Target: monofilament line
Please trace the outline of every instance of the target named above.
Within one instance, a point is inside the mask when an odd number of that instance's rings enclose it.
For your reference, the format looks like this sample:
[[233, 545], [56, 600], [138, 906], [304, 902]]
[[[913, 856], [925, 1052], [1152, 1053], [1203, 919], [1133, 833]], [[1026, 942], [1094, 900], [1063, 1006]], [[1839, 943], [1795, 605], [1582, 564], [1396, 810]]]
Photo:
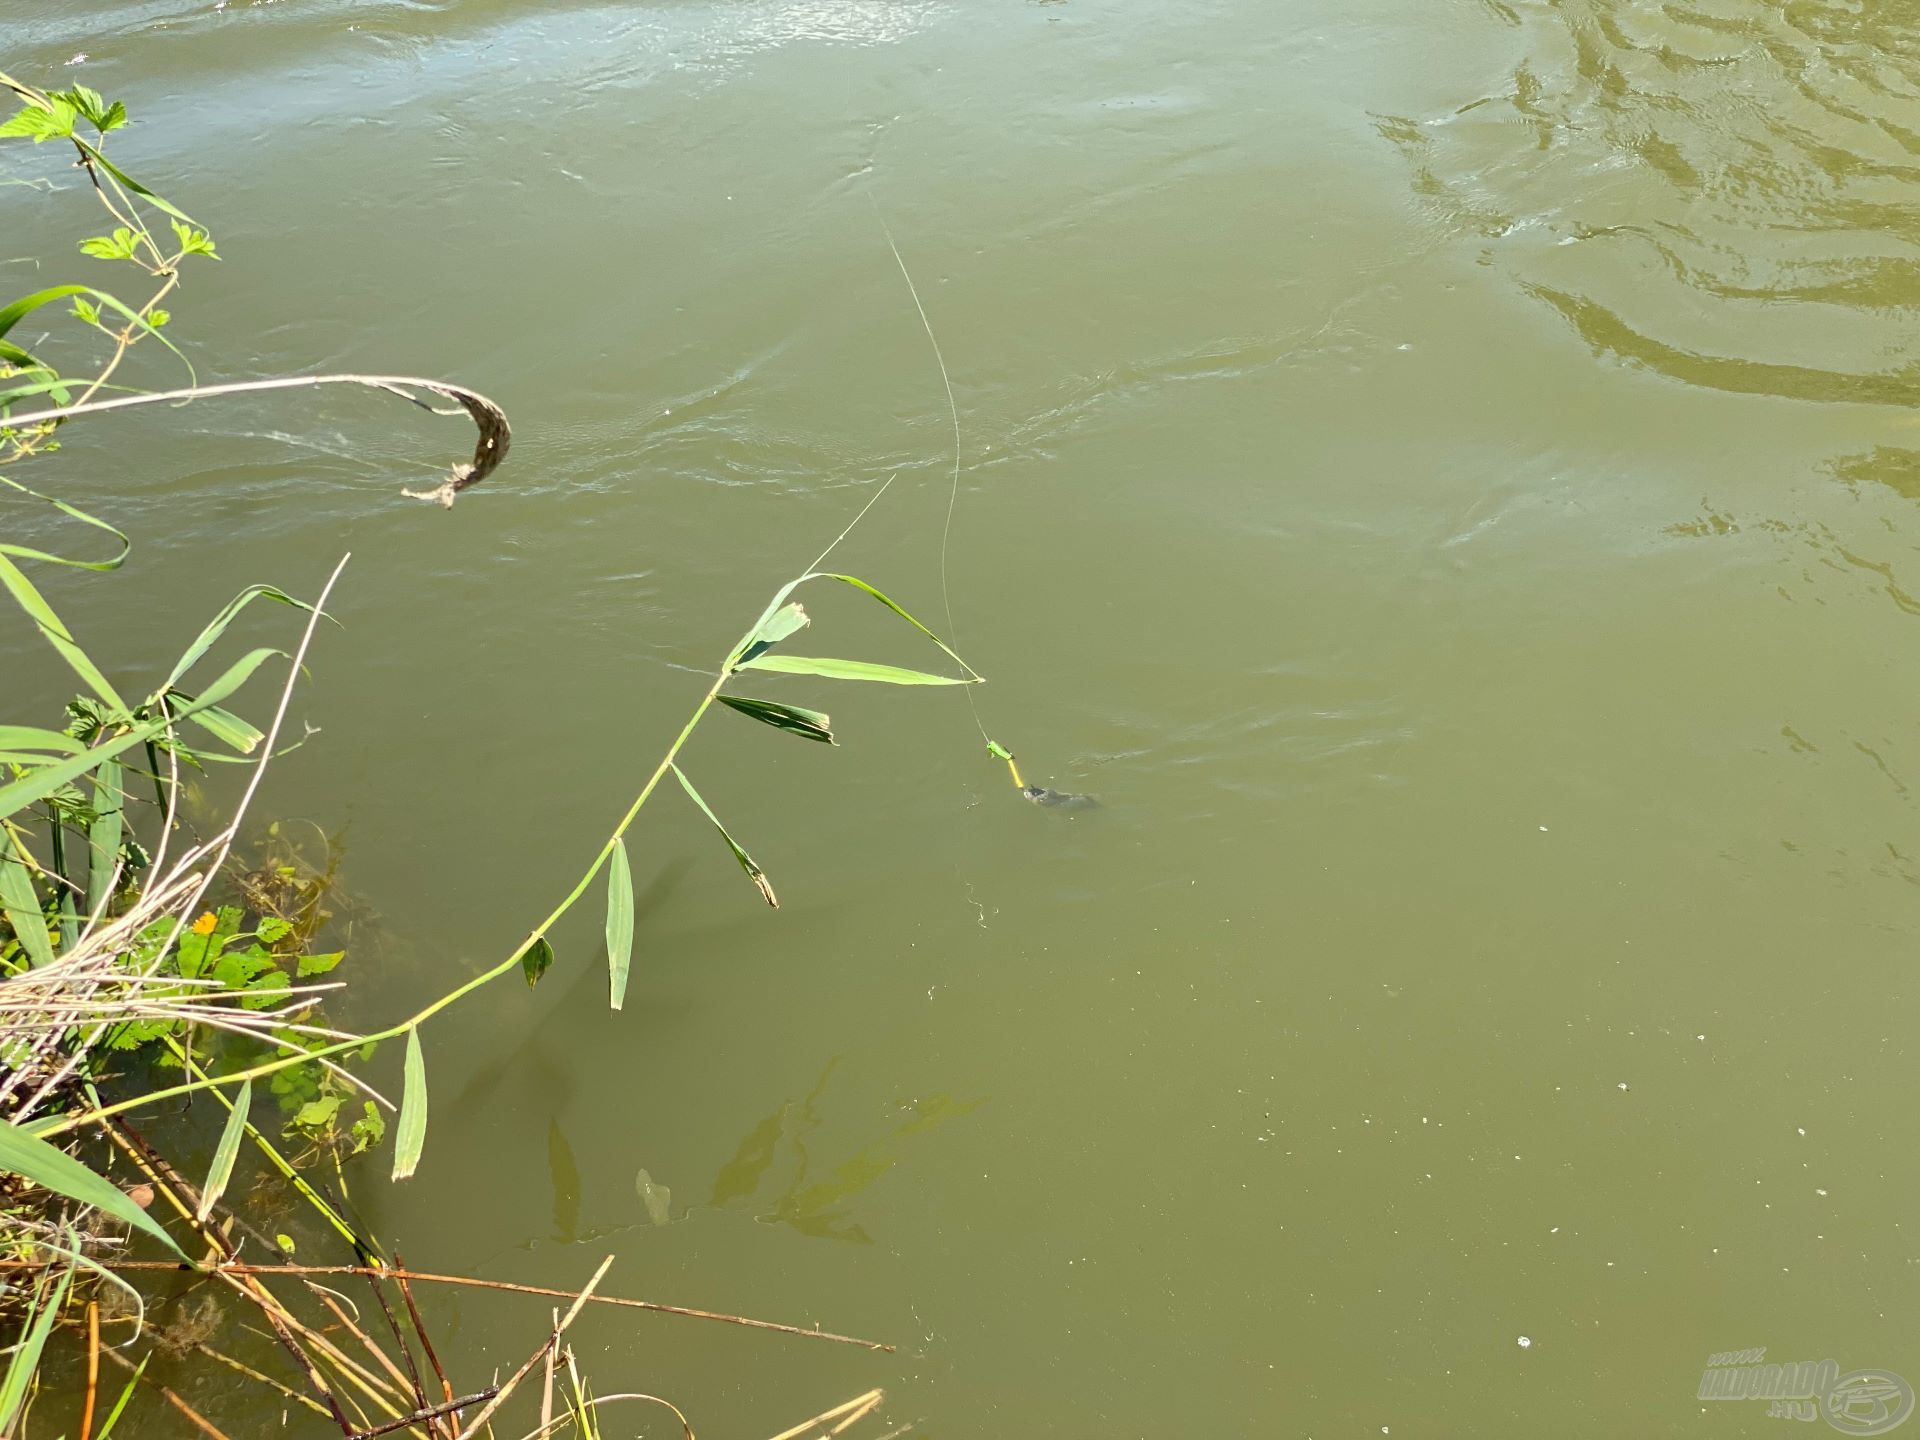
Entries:
[[[955, 394], [943, 353], [912, 277], [876, 200], [869, 191], [868, 198], [911, 296], [936, 360], [949, 405], [953, 434], [954, 450], [949, 499], [944, 522], [940, 551], [940, 580], [948, 643], [958, 650], [960, 644], [952, 610], [948, 575], [950, 540], [956, 506], [962, 459], [961, 427]], [[983, 741], [991, 743], [980, 717], [971, 687], [967, 686], [966, 695], [970, 710]]]

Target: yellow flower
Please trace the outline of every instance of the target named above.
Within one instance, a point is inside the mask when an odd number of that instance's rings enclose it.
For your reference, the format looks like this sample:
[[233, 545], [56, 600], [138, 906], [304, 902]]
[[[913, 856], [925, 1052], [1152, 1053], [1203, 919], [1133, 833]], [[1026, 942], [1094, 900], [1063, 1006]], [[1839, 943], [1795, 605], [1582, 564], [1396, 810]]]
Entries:
[[206, 912], [195, 921], [191, 927], [192, 933], [201, 936], [211, 935], [217, 926], [217, 916], [212, 912]]

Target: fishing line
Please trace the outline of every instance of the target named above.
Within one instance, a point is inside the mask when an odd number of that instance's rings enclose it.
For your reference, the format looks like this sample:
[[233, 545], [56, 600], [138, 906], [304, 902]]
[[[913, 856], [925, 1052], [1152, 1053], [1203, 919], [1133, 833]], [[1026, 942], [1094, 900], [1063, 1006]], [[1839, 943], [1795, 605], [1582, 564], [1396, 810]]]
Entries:
[[[875, 197], [870, 190], [866, 195], [911, 297], [937, 363], [950, 410], [954, 449], [949, 493], [940, 546], [940, 586], [948, 641], [957, 651], [960, 647], [950, 596], [949, 551], [962, 465], [962, 436], [956, 397], [944, 356], [915, 283]], [[990, 757], [1005, 760], [1015, 786], [1025, 798], [1047, 807], [1090, 808], [1097, 804], [1092, 797], [1052, 790], [1025, 782], [1012, 752], [988, 735], [970, 686], [965, 687], [970, 713]]]

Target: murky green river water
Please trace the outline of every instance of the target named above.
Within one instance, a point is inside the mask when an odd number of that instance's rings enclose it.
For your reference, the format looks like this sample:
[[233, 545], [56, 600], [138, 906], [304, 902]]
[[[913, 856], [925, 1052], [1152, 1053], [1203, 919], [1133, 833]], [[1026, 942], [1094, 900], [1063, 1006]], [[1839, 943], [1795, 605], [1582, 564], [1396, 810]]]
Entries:
[[[632, 844], [643, 916], [627, 1012], [608, 1014], [597, 907], [565, 927], [548, 983], [486, 992], [428, 1030], [434, 1113], [423, 1173], [397, 1194], [362, 1185], [366, 1218], [418, 1267], [575, 1285], [613, 1250], [612, 1290], [895, 1340], [897, 1357], [648, 1316], [593, 1315], [578, 1338], [599, 1387], [673, 1395], [704, 1435], [764, 1436], [873, 1384], [921, 1435], [1664, 1436], [1774, 1433], [1763, 1403], [1695, 1400], [1708, 1354], [1741, 1347], [1920, 1376], [1912, 1130], [1920, 609], [1920, 8], [1893, 0], [1205, 1], [1172, 7], [1101, 0], [727, 0], [619, 4], [9, 0], [0, 53], [22, 78], [84, 80], [134, 108], [122, 160], [213, 225], [223, 253], [171, 308], [207, 378], [327, 368], [448, 374], [498, 398], [517, 425], [509, 465], [449, 514], [399, 499], [467, 440], [375, 395], [142, 415], [71, 432], [59, 488], [139, 537], [121, 576], [49, 586], [88, 643], [140, 674], [245, 581], [314, 591], [343, 550], [354, 555], [297, 714], [324, 732], [275, 771], [263, 807], [342, 834], [356, 918], [347, 1021], [380, 1024], [503, 955], [581, 869], [745, 622], [890, 473], [901, 478], [838, 558], [933, 617], [952, 438], [939, 374], [868, 197], [891, 223], [951, 368], [965, 439], [950, 559], [955, 616], [989, 728], [1041, 779], [1101, 794], [1103, 810], [1071, 818], [1020, 803], [954, 693], [768, 682], [833, 710], [843, 747], [803, 746], [721, 714], [696, 738], [687, 767], [781, 888], [770, 913], [676, 793], [649, 810]], [[30, 289], [33, 251], [92, 223], [73, 191], [6, 191], [0, 277]], [[439, 1296], [448, 1348], [512, 1364], [545, 1312]], [[853, 595], [816, 597], [813, 652], [932, 659]], [[9, 693], [50, 708], [65, 691], [17, 626], [4, 637]], [[635, 1186], [641, 1169], [672, 1194], [658, 1225]]]

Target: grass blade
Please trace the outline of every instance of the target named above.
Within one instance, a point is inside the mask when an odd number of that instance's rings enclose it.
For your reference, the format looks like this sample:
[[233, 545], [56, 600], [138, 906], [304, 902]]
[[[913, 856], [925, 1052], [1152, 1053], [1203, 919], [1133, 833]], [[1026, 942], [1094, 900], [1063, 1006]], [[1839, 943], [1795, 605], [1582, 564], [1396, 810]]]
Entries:
[[64, 754], [79, 754], [86, 748], [70, 735], [26, 726], [0, 725], [0, 750], [48, 750]]
[[635, 920], [633, 891], [630, 868], [623, 841], [616, 838], [609, 860], [606, 928], [610, 981], [610, 1007], [617, 1012], [623, 1005], [631, 960]]
[[128, 708], [115, 689], [80, 646], [28, 578], [8, 557], [0, 553], [0, 581], [74, 671], [92, 690], [118, 712], [124, 713]]
[[971, 675], [975, 674], [971, 667], [934, 632], [882, 591], [861, 579], [852, 575], [828, 572], [816, 572], [819, 578], [833, 579], [849, 585], [872, 597], [930, 639], [944, 652]]
[[415, 1172], [423, 1149], [427, 1120], [428, 1098], [423, 1056], [417, 1027], [410, 1027], [405, 1055], [402, 1103], [395, 1130], [395, 1150], [392, 1179], [398, 1181], [411, 1177]]
[[680, 785], [714, 826], [733, 853], [736, 859], [770, 906], [778, 909], [778, 900], [766, 875], [743, 847], [734, 839], [678, 766], [673, 765], [673, 772]]
[[240, 1142], [246, 1130], [251, 1101], [251, 1079], [244, 1083], [231, 1105], [227, 1121], [215, 1151], [196, 1214], [197, 1222], [204, 1224], [229, 1183], [234, 1166]]
[[30, 1305], [26, 1332], [16, 1349], [4, 1379], [0, 1384], [0, 1433], [11, 1434], [13, 1423], [26, 1399], [37, 1370], [42, 1350], [62, 1307], [73, 1276], [73, 1266], [62, 1271], [49, 1296], [41, 1303]]
[[760, 722], [807, 739], [832, 745], [836, 744], [830, 728], [830, 718], [826, 713], [764, 700], [724, 694], [715, 697], [725, 705]]
[[0, 829], [0, 909], [26, 953], [30, 964], [36, 968], [51, 964], [55, 957], [51, 937], [27, 860], [11, 833]]
[[810, 618], [800, 603], [794, 602], [781, 607], [760, 624], [741, 652], [738, 663], [756, 658], [778, 643], [810, 624]]
[[86, 560], [75, 557], [57, 555], [31, 547], [10, 543], [0, 544], [0, 555], [97, 572], [109, 572], [118, 569], [131, 551], [132, 539], [111, 524], [87, 512], [56, 498], [31, 489], [5, 476], [0, 476], [0, 483], [14, 492], [42, 502], [81, 523], [109, 534], [119, 543], [117, 552], [105, 560]]
[[[37, 768], [24, 777], [0, 786], [0, 820], [10, 816], [82, 775], [96, 768], [101, 762], [169, 731], [173, 721], [163, 718], [133, 728], [113, 740], [66, 759]], [[174, 719], [188, 718], [237, 690], [265, 660], [282, 652], [264, 648], [251, 651], [209, 686], [191, 706], [175, 715]]]
[[88, 830], [89, 854], [89, 877], [87, 895], [90, 918], [96, 919], [104, 914], [109, 903], [124, 832], [122, 768], [117, 761], [107, 760], [101, 763], [95, 775], [94, 794], [95, 817]]
[[9, 1122], [0, 1126], [0, 1168], [19, 1174], [32, 1183], [109, 1214], [159, 1240], [184, 1260], [185, 1256], [171, 1236], [125, 1193], [58, 1147]]
[[96, 1433], [94, 1440], [108, 1440], [123, 1411], [130, 1400], [152, 1356], [151, 1352], [142, 1357], [101, 1427]]
[[739, 668], [818, 676], [835, 679], [884, 682], [899, 685], [961, 685], [978, 682], [971, 679], [950, 677], [876, 663], [830, 658], [778, 655], [766, 655], [742, 664]]
[[176, 685], [221, 637], [240, 612], [255, 599], [266, 598], [302, 611], [311, 612], [311, 606], [273, 587], [265, 585], [251, 585], [244, 590], [224, 607], [187, 648], [173, 666], [163, 687], [169, 689]]
[[[240, 754], [250, 754], [264, 737], [263, 733], [247, 721], [217, 706], [207, 706], [191, 716], [191, 721]], [[192, 705], [195, 697], [187, 692], [175, 689], [169, 692], [169, 700], [184, 706]]]

